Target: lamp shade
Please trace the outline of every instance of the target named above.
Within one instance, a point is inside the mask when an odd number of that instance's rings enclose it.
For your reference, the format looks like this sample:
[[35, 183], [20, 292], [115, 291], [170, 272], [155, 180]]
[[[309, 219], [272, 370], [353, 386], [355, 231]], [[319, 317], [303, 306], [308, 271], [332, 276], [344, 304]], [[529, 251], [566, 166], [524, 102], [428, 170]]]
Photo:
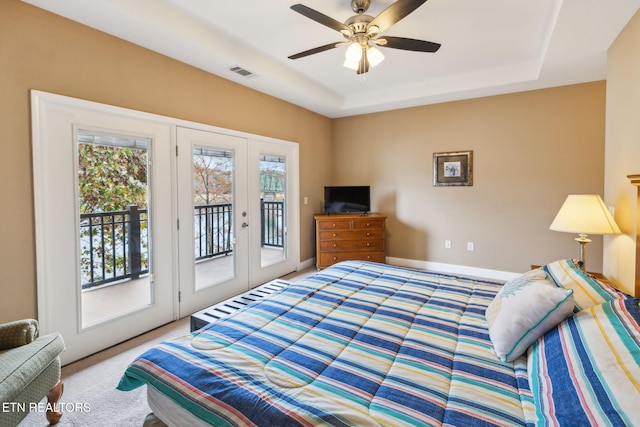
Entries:
[[599, 195], [569, 195], [560, 209], [549, 228], [555, 231], [567, 232], [581, 234], [595, 234], [599, 235], [610, 234], [617, 234], [621, 232], [603, 201]]
[[359, 67], [360, 63], [360, 61], [359, 60], [355, 61], [352, 61], [348, 59], [345, 59], [345, 61], [343, 64], [343, 66], [352, 70], [357, 71]]
[[359, 62], [362, 56], [363, 52], [362, 46], [357, 42], [352, 42], [349, 46], [346, 51], [345, 55], [345, 59], [350, 62]]
[[380, 50], [372, 46], [367, 48], [367, 58], [372, 68], [378, 65], [384, 60], [384, 56]]

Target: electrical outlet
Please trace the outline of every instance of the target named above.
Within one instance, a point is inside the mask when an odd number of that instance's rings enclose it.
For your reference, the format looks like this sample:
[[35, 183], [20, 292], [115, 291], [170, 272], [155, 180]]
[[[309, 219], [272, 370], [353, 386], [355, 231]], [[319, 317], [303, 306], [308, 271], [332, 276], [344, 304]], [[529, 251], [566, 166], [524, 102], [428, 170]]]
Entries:
[[468, 242], [467, 245], [467, 250], [469, 251], [473, 251], [474, 249], [474, 243], [472, 242]]
[[446, 249], [450, 249], [452, 248], [452, 244], [451, 240], [445, 240], [445, 247]]

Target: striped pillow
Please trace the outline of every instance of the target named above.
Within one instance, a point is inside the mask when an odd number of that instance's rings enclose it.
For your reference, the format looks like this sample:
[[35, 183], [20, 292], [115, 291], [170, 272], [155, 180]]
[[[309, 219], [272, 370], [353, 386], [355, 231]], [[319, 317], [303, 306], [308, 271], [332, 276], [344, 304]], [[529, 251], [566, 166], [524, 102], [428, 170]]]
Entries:
[[541, 267], [555, 283], [559, 287], [572, 289], [576, 308], [573, 310], [576, 312], [614, 299], [625, 298], [625, 294], [606, 284], [595, 279], [578, 267], [577, 260], [567, 259], [554, 262]]
[[613, 300], [582, 311], [564, 321], [533, 344], [529, 350], [528, 365], [530, 386], [535, 400], [537, 425], [608, 426], [640, 426], [640, 315], [639, 300], [635, 298]]

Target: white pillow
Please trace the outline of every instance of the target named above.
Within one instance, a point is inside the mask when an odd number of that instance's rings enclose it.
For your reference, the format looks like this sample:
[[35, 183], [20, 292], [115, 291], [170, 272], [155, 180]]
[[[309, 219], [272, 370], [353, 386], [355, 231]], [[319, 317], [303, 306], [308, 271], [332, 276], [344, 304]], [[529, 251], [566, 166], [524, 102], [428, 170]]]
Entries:
[[546, 279], [546, 273], [540, 269], [536, 269], [506, 283], [488, 307], [485, 314], [488, 323], [489, 335], [496, 353], [500, 360], [510, 362], [522, 355], [535, 340], [562, 321], [572, 313], [574, 307], [573, 290], [555, 286], [550, 280]]

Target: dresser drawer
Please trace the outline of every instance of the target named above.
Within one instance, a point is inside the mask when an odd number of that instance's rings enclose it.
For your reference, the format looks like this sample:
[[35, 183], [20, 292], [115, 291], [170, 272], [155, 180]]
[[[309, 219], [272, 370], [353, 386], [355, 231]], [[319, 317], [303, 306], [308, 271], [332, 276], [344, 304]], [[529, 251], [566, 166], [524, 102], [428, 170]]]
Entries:
[[318, 222], [318, 226], [319, 230], [345, 230], [351, 228], [351, 220], [330, 220], [328, 221], [324, 220]]
[[353, 220], [352, 224], [354, 229], [376, 229], [383, 230], [384, 226], [384, 220], [382, 219], [358, 218]]
[[326, 252], [357, 251], [384, 250], [384, 239], [371, 239], [369, 240], [347, 240], [325, 241], [320, 242], [319, 247], [321, 251]]
[[319, 241], [334, 240], [368, 239], [382, 239], [384, 236], [384, 230], [336, 230], [334, 231], [319, 231], [318, 235]]

